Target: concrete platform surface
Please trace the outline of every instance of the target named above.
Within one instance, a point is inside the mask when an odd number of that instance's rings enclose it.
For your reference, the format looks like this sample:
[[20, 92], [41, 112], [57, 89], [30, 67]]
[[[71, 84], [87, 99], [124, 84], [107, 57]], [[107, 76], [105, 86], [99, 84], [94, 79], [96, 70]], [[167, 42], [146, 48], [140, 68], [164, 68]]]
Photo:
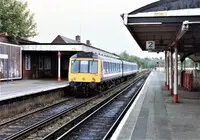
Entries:
[[180, 87], [178, 91], [179, 95], [179, 103], [173, 103], [173, 96], [169, 95], [169, 91], [166, 90], [164, 86], [164, 73], [162, 72], [153, 71], [148, 78], [144, 86], [136, 100], [128, 111], [115, 132], [111, 139], [124, 140], [184, 140], [182, 139], [195, 140], [200, 139], [200, 92], [190, 92]]
[[50, 79], [47, 79], [43, 80], [20, 80], [4, 82], [0, 82], [0, 101], [9, 99], [26, 95], [38, 93], [44, 91], [46, 91], [59, 88], [67, 87], [68, 85], [68, 81], [64, 80], [60, 82], [58, 82], [55, 78], [54, 80]]

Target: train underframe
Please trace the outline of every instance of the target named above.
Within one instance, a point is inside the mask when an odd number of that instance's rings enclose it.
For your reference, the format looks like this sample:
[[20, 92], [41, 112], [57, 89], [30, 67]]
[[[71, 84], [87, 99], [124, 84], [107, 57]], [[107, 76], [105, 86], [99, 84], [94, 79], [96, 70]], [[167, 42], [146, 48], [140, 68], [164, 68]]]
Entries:
[[106, 80], [99, 83], [91, 82], [70, 82], [69, 84], [72, 94], [77, 96], [81, 95], [79, 96], [90, 96], [98, 94], [106, 90], [116, 86], [117, 85], [123, 82], [128, 80], [129, 79], [133, 78], [136, 74], [132, 74], [134, 75], [130, 75], [123, 77], [117, 78], [110, 80]]

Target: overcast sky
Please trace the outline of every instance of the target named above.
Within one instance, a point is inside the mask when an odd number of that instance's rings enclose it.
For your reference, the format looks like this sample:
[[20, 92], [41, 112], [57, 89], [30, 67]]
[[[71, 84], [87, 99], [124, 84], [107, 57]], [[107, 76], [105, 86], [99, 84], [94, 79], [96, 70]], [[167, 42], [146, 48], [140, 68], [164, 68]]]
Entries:
[[81, 35], [81, 42], [85, 43], [87, 39], [90, 40], [93, 46], [103, 49], [107, 51], [116, 53], [118, 54], [126, 50], [129, 54], [141, 57], [159, 57], [164, 55], [162, 54], [142, 52], [140, 48], [134, 40], [129, 32], [123, 24], [123, 19], [119, 16], [124, 13], [128, 13], [136, 9], [146, 5], [153, 2], [158, 0], [40, 0], [42, 1], [34, 0], [27, 0], [31, 12], [35, 14], [35, 20], [37, 24], [37, 31], [39, 35], [32, 39], [39, 42], [43, 42], [47, 43], [52, 41], [57, 35], [62, 35], [69, 38], [74, 39], [76, 35]]

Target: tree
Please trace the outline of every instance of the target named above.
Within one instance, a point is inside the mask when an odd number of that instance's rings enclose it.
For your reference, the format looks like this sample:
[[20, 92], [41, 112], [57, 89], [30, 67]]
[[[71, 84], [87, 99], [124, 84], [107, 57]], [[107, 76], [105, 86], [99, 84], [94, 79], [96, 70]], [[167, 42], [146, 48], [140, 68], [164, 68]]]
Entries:
[[186, 58], [184, 62], [185, 64], [186, 69], [187, 68], [191, 68], [194, 67], [194, 63], [193, 60], [189, 59], [191, 58]]
[[0, 33], [5, 32], [7, 32], [8, 36], [12, 37], [13, 38], [24, 38], [33, 37], [37, 35], [36, 30], [36, 24], [34, 21], [34, 15], [30, 13], [30, 11], [27, 6], [27, 2], [23, 2], [18, 0], [0, 0]]
[[154, 68], [155, 68], [155, 67], [158, 61], [159, 62], [163, 62], [165, 61], [161, 58], [163, 57], [157, 58], [146, 58], [148, 57], [144, 58], [140, 58], [136, 56], [130, 55], [125, 51], [120, 54], [119, 55], [121, 59], [128, 61], [137, 63], [139, 69]]
[[142, 59], [136, 56], [130, 55], [125, 51], [120, 54], [118, 55], [122, 58], [121, 59], [131, 62], [133, 62], [137, 63], [139, 69], [142, 69], [147, 68], [147, 62], [149, 62], [144, 59]]

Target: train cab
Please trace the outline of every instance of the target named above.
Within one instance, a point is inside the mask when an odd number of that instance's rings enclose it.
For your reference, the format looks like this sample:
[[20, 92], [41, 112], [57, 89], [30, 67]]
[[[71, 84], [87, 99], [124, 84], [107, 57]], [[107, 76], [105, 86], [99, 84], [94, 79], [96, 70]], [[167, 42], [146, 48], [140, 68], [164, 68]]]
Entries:
[[69, 68], [69, 79], [68, 77], [69, 82], [82, 82], [86, 83], [91, 82], [100, 82], [101, 78], [100, 79], [101, 71], [101, 65], [100, 61], [96, 55], [90, 52], [79, 52], [71, 57], [69, 63], [70, 61]]

